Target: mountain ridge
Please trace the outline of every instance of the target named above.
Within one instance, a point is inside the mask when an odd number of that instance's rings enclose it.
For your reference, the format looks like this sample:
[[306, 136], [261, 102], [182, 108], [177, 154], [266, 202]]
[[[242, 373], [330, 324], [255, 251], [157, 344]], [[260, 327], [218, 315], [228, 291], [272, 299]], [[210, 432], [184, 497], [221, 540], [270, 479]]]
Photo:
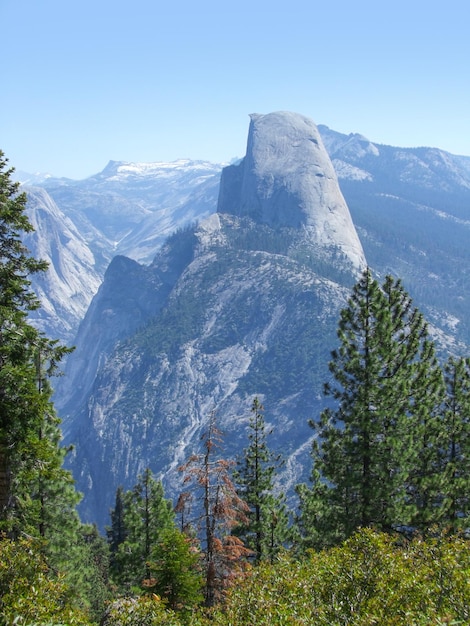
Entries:
[[[100, 524], [104, 523], [103, 506], [112, 504], [109, 486], [129, 482], [153, 458], [152, 471], [164, 477], [169, 493], [177, 493], [179, 477], [176, 468], [193, 452], [213, 410], [221, 411], [221, 426], [230, 433], [229, 453], [233, 458], [243, 439], [241, 428], [253, 393], [279, 403], [283, 411], [276, 414], [277, 436], [283, 438], [287, 460], [285, 481], [292, 483], [304, 472], [298, 455], [310, 436], [307, 419], [293, 420], [291, 416], [312, 404], [311, 393], [319, 394], [329, 352], [315, 333], [311, 334], [311, 323], [329, 337], [333, 332], [331, 309], [337, 310], [358, 274], [366, 262], [328, 156], [320, 140], [313, 153], [308, 153], [317, 174], [323, 167], [330, 178], [328, 194], [321, 194], [323, 182], [316, 183], [315, 192], [303, 194], [303, 181], [293, 178], [310, 176], [308, 166], [293, 167], [287, 179], [282, 170], [272, 171], [273, 185], [282, 188], [287, 219], [282, 219], [276, 194], [267, 197], [263, 190], [265, 171], [256, 170], [239, 183], [240, 207], [247, 207], [261, 197], [265, 219], [271, 210], [281, 219], [260, 221], [259, 215], [237, 210], [227, 212], [225, 193], [219, 193], [217, 213], [171, 236], [149, 266], [131, 266], [124, 260], [113, 261], [77, 335], [77, 352], [69, 358], [67, 377], [72, 395], [61, 390], [58, 401], [68, 438], [76, 443], [72, 463], [79, 487], [88, 484], [82, 510], [89, 519], [95, 513]], [[276, 141], [283, 135], [278, 147], [286, 161], [292, 158], [292, 117], [275, 114]], [[327, 233], [315, 223], [316, 216], [331, 213], [330, 207], [343, 214], [340, 222], [345, 232]], [[248, 142], [246, 159], [249, 163], [252, 151], [261, 150], [274, 139], [271, 124], [257, 130], [257, 138]], [[146, 316], [139, 318], [134, 297], [129, 297], [130, 284], [149, 307]], [[354, 255], [348, 256], [338, 243], [353, 241]], [[290, 220], [290, 212], [305, 214], [305, 223]], [[312, 389], [305, 389], [305, 381], [310, 381]], [[290, 376], [280, 374], [286, 368]]]
[[[272, 175], [271, 189], [256, 167], [244, 178], [245, 161], [228, 167], [232, 198], [251, 198], [240, 211], [225, 208], [224, 192], [217, 197], [218, 173], [194, 188], [205, 196], [206, 216], [197, 215], [183, 181], [180, 198], [168, 213], [181, 211], [179, 224], [165, 243], [155, 244], [153, 260], [145, 264], [118, 255], [108, 266], [106, 277], [81, 324], [77, 337], [77, 349], [67, 364], [68, 374], [57, 384], [57, 406], [63, 419], [66, 442], [77, 443], [69, 464], [85, 496], [82, 511], [86, 519], [106, 524], [107, 506], [117, 484], [132, 485], [147, 463], [163, 479], [171, 495], [178, 491], [178, 463], [196, 447], [209, 413], [216, 408], [227, 437], [227, 454], [233, 457], [241, 450], [251, 400], [256, 393], [265, 405], [267, 421], [274, 429], [273, 446], [286, 457], [283, 485], [292, 485], [305, 476], [311, 432], [307, 424], [323, 407], [322, 386], [328, 379], [329, 351], [334, 348], [337, 318], [360, 268], [323, 239], [323, 246], [307, 234], [301, 222], [259, 220], [262, 210], [250, 213], [260, 195], [268, 205], [278, 187], [289, 197], [285, 207], [303, 197], [294, 183]], [[468, 270], [470, 266], [467, 159], [442, 157], [433, 149], [402, 149], [373, 144], [360, 135], [344, 136], [321, 128], [321, 143], [331, 154], [321, 156], [334, 164], [354, 232], [369, 264], [380, 278], [388, 272], [400, 277], [426, 316], [441, 349], [465, 354], [470, 343]], [[118, 226], [119, 202], [107, 211], [84, 222], [92, 239], [93, 227], [101, 233], [104, 248], [112, 242], [110, 235]], [[131, 214], [130, 228], [137, 239], [145, 234], [138, 229], [148, 222]], [[75, 216], [88, 187], [74, 198], [69, 214]], [[55, 194], [66, 198], [67, 185], [53, 187]], [[102, 258], [113, 256], [118, 249], [103, 248]], [[124, 222], [130, 205], [123, 194]], [[104, 237], [99, 221], [109, 219]], [[308, 208], [296, 206], [297, 216]], [[279, 136], [272, 143], [279, 146]]]

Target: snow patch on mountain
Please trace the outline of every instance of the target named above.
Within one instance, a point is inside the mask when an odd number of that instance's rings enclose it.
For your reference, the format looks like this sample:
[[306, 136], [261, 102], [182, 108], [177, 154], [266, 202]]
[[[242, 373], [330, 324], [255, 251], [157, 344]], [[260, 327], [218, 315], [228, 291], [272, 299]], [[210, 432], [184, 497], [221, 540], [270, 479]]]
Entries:
[[201, 183], [209, 177], [220, 172], [220, 168], [227, 164], [216, 164], [206, 161], [193, 161], [189, 159], [181, 159], [171, 162], [110, 162], [103, 172], [106, 172], [108, 181], [124, 181], [132, 178], [150, 180], [148, 179], [178, 178], [182, 173], [186, 174], [202, 173], [198, 178], [193, 178], [193, 184], [197, 185]]
[[351, 133], [347, 135], [335, 131], [324, 125], [319, 125], [318, 128], [325, 146], [331, 158], [339, 158], [342, 154], [345, 161], [356, 160], [360, 160], [367, 156], [380, 157], [380, 152], [379, 147], [364, 136], [358, 133]]

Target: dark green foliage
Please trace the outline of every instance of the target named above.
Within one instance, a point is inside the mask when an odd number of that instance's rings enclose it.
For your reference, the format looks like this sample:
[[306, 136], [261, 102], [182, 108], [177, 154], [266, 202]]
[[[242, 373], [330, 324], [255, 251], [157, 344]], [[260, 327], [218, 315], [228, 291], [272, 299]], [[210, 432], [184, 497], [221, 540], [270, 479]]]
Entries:
[[103, 615], [106, 605], [112, 597], [109, 580], [109, 550], [106, 540], [98, 531], [95, 525], [88, 525], [82, 524], [78, 545], [80, 549], [80, 561], [69, 568], [68, 577], [72, 586], [77, 583], [77, 579], [81, 581], [81, 589], [76, 594], [78, 598], [82, 597], [82, 603], [93, 621], [99, 621]]
[[[57, 417], [51, 399], [50, 377], [57, 373], [58, 364], [69, 349], [47, 338], [29, 323], [28, 314], [39, 307], [39, 301], [31, 288], [30, 275], [47, 269], [47, 264], [31, 257], [21, 238], [33, 230], [25, 214], [26, 195], [18, 193], [18, 185], [9, 181], [12, 170], [5, 170], [6, 161], [0, 151], [0, 526], [19, 544], [10, 548], [19, 559], [22, 552], [21, 536], [28, 536], [38, 540], [31, 549], [38, 558], [38, 569], [30, 574], [38, 578], [37, 594], [41, 587], [51, 593], [51, 603], [56, 592], [61, 594], [60, 604], [69, 603], [96, 614], [102, 609], [106, 586], [104, 573], [98, 574], [98, 568], [90, 552], [90, 545], [76, 510], [80, 497], [76, 491], [71, 474], [62, 467], [67, 450], [61, 448], [60, 421]], [[27, 608], [27, 599], [18, 596], [15, 600], [17, 606], [24, 606], [26, 611], [48, 611], [47, 605]], [[11, 588], [21, 589], [21, 577], [28, 574], [17, 569], [18, 580], [11, 579]], [[36, 589], [31, 579], [29, 589]], [[91, 579], [96, 583], [90, 588]]]
[[33, 228], [25, 213], [27, 197], [25, 193], [19, 193], [19, 184], [10, 180], [14, 169], [7, 169], [7, 162], [2, 151], [0, 152], [0, 284], [2, 288], [0, 294], [0, 309], [2, 316], [2, 323], [7, 318], [13, 321], [24, 321], [27, 311], [37, 309], [40, 303], [30, 288], [29, 275], [47, 269], [47, 264], [30, 256], [21, 239], [22, 234], [32, 232]]
[[116, 508], [111, 512], [112, 526], [107, 530], [108, 540], [110, 547], [110, 572], [112, 580], [123, 593], [141, 587], [143, 580], [150, 578], [149, 562], [153, 550], [160, 540], [162, 532], [174, 527], [174, 515], [171, 501], [165, 499], [162, 484], [153, 477], [151, 470], [147, 469], [139, 478], [133, 489], [124, 493], [118, 488], [116, 499]]
[[146, 588], [164, 598], [171, 609], [187, 614], [196, 606], [201, 605], [203, 598], [203, 578], [201, 570], [201, 556], [190, 537], [174, 527], [163, 530], [159, 541], [153, 548], [149, 565], [150, 578], [145, 581]]
[[314, 472], [312, 489], [300, 488], [303, 526], [308, 535], [307, 542], [314, 546], [319, 537], [315, 524], [328, 529], [329, 537], [337, 539], [348, 537], [357, 527], [373, 525], [386, 530], [412, 523], [416, 526], [427, 526], [439, 520], [440, 512], [435, 505], [440, 492], [437, 471], [438, 439], [439, 432], [436, 411], [442, 399], [443, 387], [442, 376], [422, 314], [415, 308], [400, 282], [387, 276], [381, 288], [368, 269], [354, 288], [347, 307], [342, 310], [338, 328], [339, 348], [332, 353], [330, 369], [334, 382], [326, 384], [325, 393], [337, 401], [337, 408], [328, 408], [322, 414], [318, 430], [318, 437], [313, 445]]
[[106, 532], [110, 553], [112, 560], [116, 557], [119, 547], [125, 540], [127, 536], [127, 531], [125, 521], [125, 507], [124, 500], [125, 496], [123, 488], [119, 486], [116, 492], [115, 504], [114, 509], [110, 510], [111, 526], [107, 527]]
[[252, 404], [248, 435], [249, 445], [244, 451], [243, 458], [238, 461], [238, 469], [234, 477], [239, 489], [239, 493], [249, 507], [247, 514], [248, 522], [236, 528], [235, 533], [242, 538], [245, 544], [253, 553], [255, 562], [267, 559], [273, 560], [281, 548], [287, 541], [289, 536], [288, 515], [283, 494], [276, 494], [274, 484], [275, 472], [283, 461], [268, 448], [266, 438], [273, 431], [267, 431], [264, 418], [264, 408], [256, 396]]
[[445, 488], [443, 494], [443, 506], [445, 510], [445, 523], [454, 528], [468, 527], [470, 512], [470, 359], [450, 357], [445, 365], [444, 372], [447, 391], [443, 411], [443, 435], [441, 439], [441, 447], [443, 454], [443, 465], [441, 469], [445, 477]]
[[388, 412], [403, 416], [404, 429], [391, 433], [391, 441], [399, 452], [397, 460], [408, 473], [405, 482], [407, 494], [404, 519], [395, 518], [395, 524], [408, 523], [423, 531], [440, 522], [444, 512], [440, 505], [442, 486], [442, 475], [440, 471], [440, 445], [443, 428], [440, 413], [444, 392], [443, 374], [436, 356], [434, 344], [430, 338], [424, 318], [403, 288], [400, 281], [386, 277], [383, 288], [392, 325], [391, 330], [390, 367], [388, 374], [392, 388], [391, 403]]
[[[40, 518], [46, 514], [44, 485], [48, 478], [69, 480], [60, 468], [63, 456], [59, 450], [58, 424], [50, 401], [51, 393], [47, 380], [55, 371], [57, 364], [68, 350], [43, 336], [28, 321], [28, 313], [39, 307], [39, 301], [31, 288], [30, 275], [47, 269], [47, 264], [32, 258], [22, 242], [22, 236], [33, 229], [26, 215], [26, 195], [18, 193], [18, 184], [11, 182], [12, 170], [6, 168], [7, 161], [0, 150], [0, 525], [11, 532], [17, 532], [19, 525], [32, 525], [42, 535], [45, 522]], [[28, 489], [34, 482], [36, 493]]]
[[[321, 549], [339, 544], [344, 538], [344, 528], [335, 521], [342, 516], [342, 503], [334, 500], [331, 496], [330, 486], [323, 478], [319, 470], [315, 467], [311, 473], [309, 485], [303, 484], [297, 485], [296, 490], [298, 498], [299, 514], [296, 519], [295, 532], [295, 552], [303, 553], [306, 548]], [[317, 453], [317, 444], [314, 442], [314, 453]]]

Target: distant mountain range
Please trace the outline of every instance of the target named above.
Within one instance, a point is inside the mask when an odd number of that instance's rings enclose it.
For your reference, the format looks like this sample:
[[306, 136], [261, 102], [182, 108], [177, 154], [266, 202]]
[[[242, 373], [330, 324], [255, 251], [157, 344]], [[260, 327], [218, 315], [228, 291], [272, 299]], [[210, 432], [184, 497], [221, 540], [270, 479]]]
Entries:
[[[144, 263], [150, 262], [167, 237], [179, 228], [213, 213], [216, 207], [219, 181], [222, 165], [198, 161], [181, 160], [171, 163], [130, 164], [111, 161], [101, 173], [81, 181], [40, 176], [30, 177], [24, 173], [17, 178], [27, 182], [33, 179], [36, 186], [24, 185], [30, 197], [28, 208], [37, 233], [27, 239], [27, 243], [33, 253], [49, 261], [52, 272], [56, 277], [49, 276], [39, 281], [38, 290], [45, 305], [43, 311], [38, 312], [42, 328], [50, 335], [72, 342], [93, 296], [102, 280], [107, 266], [114, 256], [122, 254]], [[52, 233], [62, 233], [62, 243], [51, 248]]]
[[467, 353], [470, 342], [470, 157], [458, 157], [434, 148], [407, 149], [378, 145], [357, 134], [342, 135], [297, 114], [282, 112], [251, 116], [246, 157], [230, 166], [188, 161], [151, 164], [111, 163], [99, 174], [83, 181], [48, 178], [29, 189], [29, 211], [37, 231], [27, 242], [34, 254], [50, 261], [51, 270], [42, 283], [35, 283], [45, 305], [38, 322], [51, 337], [59, 337], [78, 346], [68, 361], [66, 376], [57, 381], [56, 401], [67, 441], [76, 443], [70, 463], [84, 497], [83, 518], [104, 525], [118, 485], [130, 486], [147, 466], [162, 477], [170, 495], [180, 489], [177, 467], [196, 447], [212, 410], [216, 411], [226, 438], [226, 455], [235, 456], [246, 446], [245, 429], [252, 397], [258, 395], [266, 407], [266, 420], [273, 426], [272, 445], [287, 458], [282, 480], [288, 489], [310, 471], [308, 454], [312, 433], [307, 424], [323, 408], [322, 385], [328, 378], [328, 356], [336, 344], [335, 333], [339, 312], [362, 268], [369, 265], [380, 278], [389, 272], [399, 277], [427, 318], [442, 352]]

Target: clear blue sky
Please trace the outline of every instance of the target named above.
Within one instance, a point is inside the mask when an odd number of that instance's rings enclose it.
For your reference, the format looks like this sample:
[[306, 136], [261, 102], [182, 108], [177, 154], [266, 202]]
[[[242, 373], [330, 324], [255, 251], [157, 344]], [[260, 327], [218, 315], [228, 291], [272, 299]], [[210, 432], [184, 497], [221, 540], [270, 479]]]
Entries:
[[470, 155], [470, 2], [466, 0], [321, 0], [237, 0], [228, 2], [207, 0], [0, 0], [0, 16], [2, 57], [0, 111], [0, 146], [15, 169], [81, 179], [102, 170], [109, 160], [140, 161], [169, 161], [179, 158], [205, 159], [220, 162], [244, 155], [250, 114], [284, 110], [299, 112], [342, 133], [359, 132], [376, 142], [402, 146], [433, 145], [457, 154]]

